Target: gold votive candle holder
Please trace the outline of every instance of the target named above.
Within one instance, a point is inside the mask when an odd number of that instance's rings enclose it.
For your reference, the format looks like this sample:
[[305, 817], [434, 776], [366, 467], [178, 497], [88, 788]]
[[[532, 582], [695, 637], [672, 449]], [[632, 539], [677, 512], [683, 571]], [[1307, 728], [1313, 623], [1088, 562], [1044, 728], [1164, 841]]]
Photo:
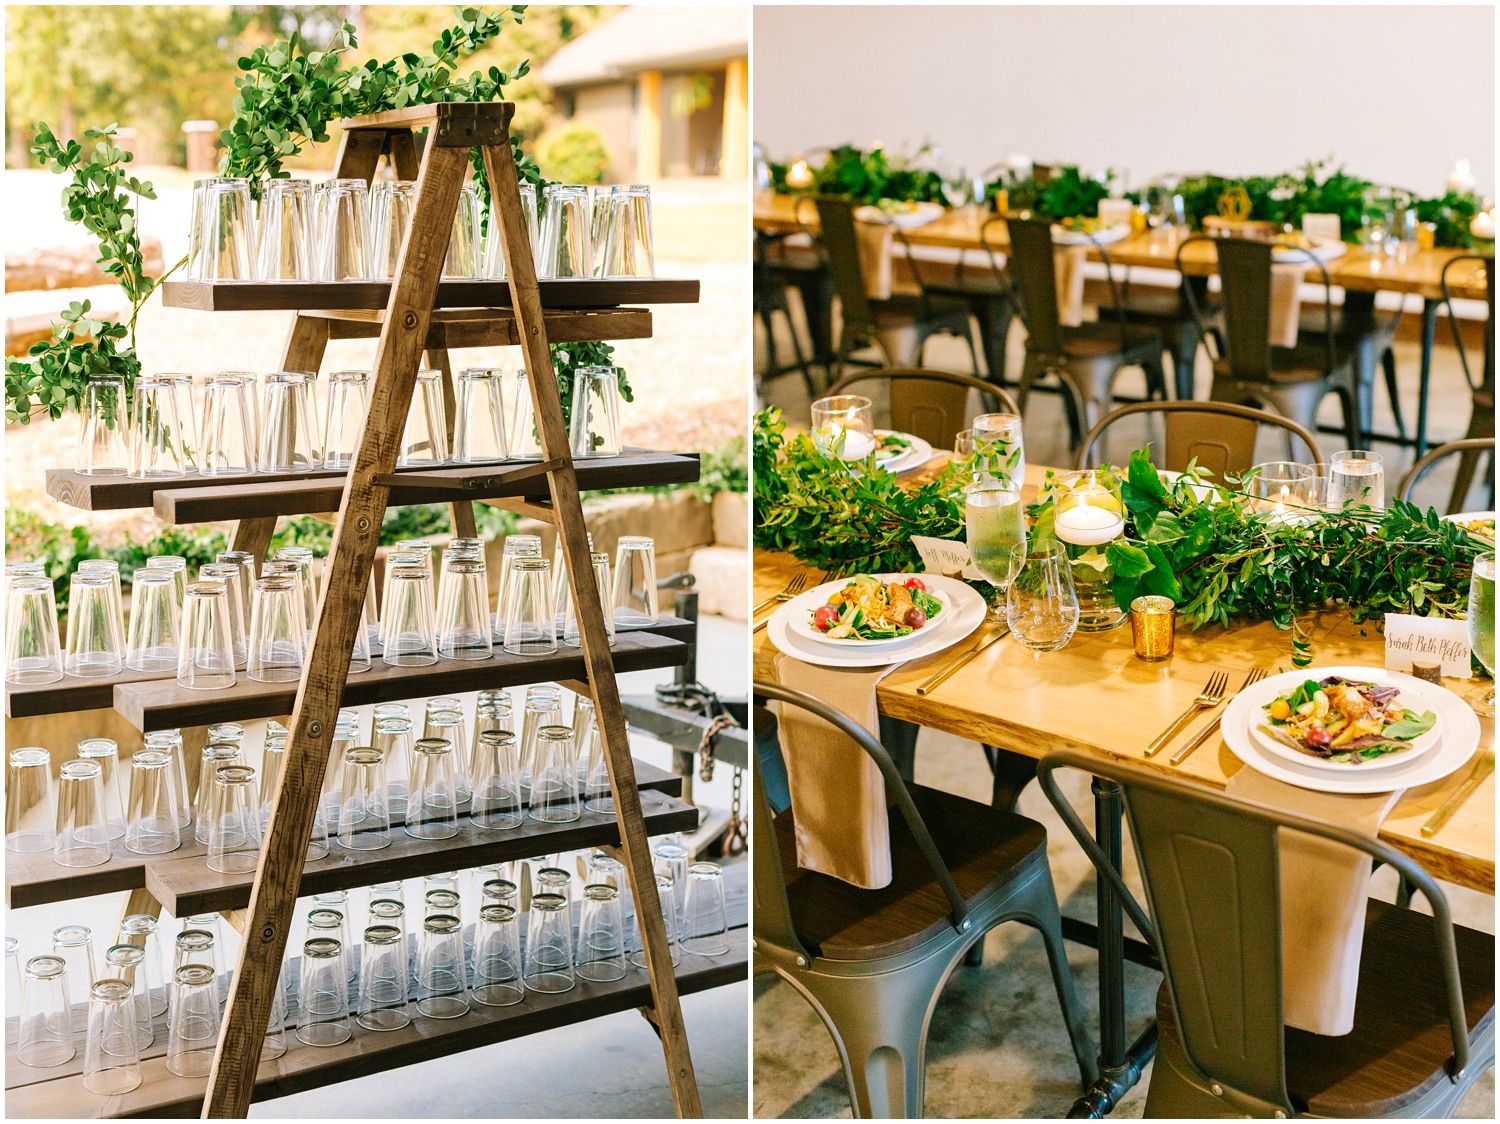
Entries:
[[1135, 598], [1130, 605], [1130, 619], [1136, 657], [1147, 662], [1156, 662], [1170, 658], [1174, 649], [1175, 625], [1175, 602], [1166, 596], [1147, 595]]

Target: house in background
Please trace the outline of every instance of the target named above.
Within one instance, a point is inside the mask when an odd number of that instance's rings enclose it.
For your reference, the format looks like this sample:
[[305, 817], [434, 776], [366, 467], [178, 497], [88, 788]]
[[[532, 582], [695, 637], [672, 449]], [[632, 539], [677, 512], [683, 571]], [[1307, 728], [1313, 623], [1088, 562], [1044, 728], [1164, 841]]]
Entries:
[[748, 13], [743, 6], [631, 6], [560, 49], [541, 69], [540, 78], [555, 91], [554, 110], [563, 118], [589, 123], [601, 132], [610, 160], [608, 178], [614, 182], [650, 181], [668, 177], [701, 176], [742, 177], [748, 174]]

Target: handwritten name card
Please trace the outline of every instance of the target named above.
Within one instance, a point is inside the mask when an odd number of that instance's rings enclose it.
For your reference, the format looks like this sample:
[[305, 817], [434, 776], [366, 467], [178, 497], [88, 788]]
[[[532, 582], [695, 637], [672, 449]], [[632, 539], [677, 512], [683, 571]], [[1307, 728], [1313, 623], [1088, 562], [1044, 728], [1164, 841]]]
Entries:
[[1471, 676], [1470, 649], [1466, 621], [1401, 614], [1386, 614], [1385, 619], [1385, 668], [1409, 673], [1414, 661], [1422, 663], [1440, 663], [1443, 676], [1467, 678]]
[[924, 572], [961, 578], [983, 580], [984, 576], [970, 562], [970, 550], [965, 542], [939, 539], [925, 536], [913, 536], [911, 540], [921, 556]]

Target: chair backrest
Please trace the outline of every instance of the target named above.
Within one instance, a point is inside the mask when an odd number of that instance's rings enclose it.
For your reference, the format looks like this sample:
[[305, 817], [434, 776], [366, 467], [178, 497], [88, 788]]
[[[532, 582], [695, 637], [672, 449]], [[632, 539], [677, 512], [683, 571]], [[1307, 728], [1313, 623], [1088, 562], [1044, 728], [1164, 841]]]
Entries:
[[[882, 774], [888, 797], [893, 801], [927, 861], [951, 908], [950, 922], [959, 929], [967, 912], [964, 900], [927, 829], [896, 766], [876, 736], [840, 712], [808, 694], [772, 682], [756, 680], [752, 688], [757, 700], [752, 719], [756, 725], [774, 720], [759, 699], [768, 699], [809, 712], [838, 728], [873, 759]], [[754, 933], [758, 947], [765, 945], [810, 959], [810, 954], [795, 928], [785, 887], [784, 874], [787, 857], [780, 854], [771, 807], [760, 779], [760, 770], [755, 768], [752, 834], [754, 897]], [[795, 790], [791, 814], [796, 817]]]
[[1266, 410], [1235, 404], [1213, 402], [1175, 401], [1132, 403], [1105, 415], [1084, 438], [1077, 461], [1080, 468], [1096, 467], [1107, 430], [1125, 417], [1143, 414], [1161, 415], [1164, 432], [1163, 447], [1152, 450], [1152, 460], [1158, 469], [1183, 472], [1192, 461], [1221, 480], [1226, 473], [1242, 474], [1257, 463], [1256, 446], [1262, 425], [1281, 429], [1287, 436], [1287, 460], [1299, 460], [1301, 451], [1293, 449], [1294, 439], [1302, 445], [1309, 463], [1322, 463], [1322, 456], [1313, 434], [1297, 422]]
[[831, 196], [819, 196], [815, 200], [820, 226], [819, 240], [828, 262], [834, 288], [840, 300], [842, 318], [846, 324], [869, 325], [874, 323], [858, 248], [858, 239], [853, 215], [854, 205], [849, 199]]
[[[1443, 299], [1448, 308], [1451, 333], [1465, 375], [1475, 395], [1488, 400], [1476, 404], [1494, 407], [1496, 346], [1495, 334], [1496, 274], [1495, 259], [1474, 254], [1466, 254], [1453, 257], [1444, 264], [1440, 277]], [[1469, 352], [1454, 308], [1449, 286], [1449, 272], [1456, 264], [1476, 261], [1484, 267], [1486, 282], [1487, 312], [1480, 377], [1476, 380], [1471, 367]]]
[[[1495, 438], [1469, 438], [1448, 443], [1432, 449], [1415, 463], [1402, 478], [1397, 490], [1398, 498], [1410, 501], [1412, 492], [1424, 476], [1440, 461], [1449, 457], [1488, 452], [1493, 460], [1496, 447]], [[1465, 497], [1455, 494], [1450, 497], [1448, 515], [1460, 510]]]
[[[1235, 798], [1131, 764], [1082, 753], [1058, 752], [1041, 759], [1037, 775], [1043, 791], [1159, 954], [1188, 1060], [1209, 1079], [1223, 1086], [1228, 1111], [1263, 1116], [1293, 1111], [1286, 1087], [1283, 1011], [1279, 860], [1281, 827], [1316, 836], [1362, 852], [1392, 866], [1421, 892], [1431, 907], [1454, 1047], [1450, 1073], [1468, 1065], [1468, 1032], [1460, 985], [1455, 937], [1447, 900], [1430, 876], [1408, 856], [1346, 827]], [[1055, 771], [1074, 768], [1119, 785], [1149, 905], [1149, 919], [1056, 784]]]
[[1013, 218], [1008, 221], [1011, 277], [1019, 298], [1028, 335], [1028, 349], [1047, 354], [1062, 354], [1062, 342], [1056, 282], [1056, 267], [1050, 221]]
[[884, 382], [888, 388], [891, 427], [914, 435], [941, 449], [951, 449], [957, 433], [966, 427], [969, 391], [977, 391], [982, 412], [1018, 413], [1011, 397], [1003, 390], [990, 383], [964, 374], [918, 368], [883, 368], [852, 373], [842, 378], [827, 392], [831, 395], [847, 393], [852, 385], [867, 381]]

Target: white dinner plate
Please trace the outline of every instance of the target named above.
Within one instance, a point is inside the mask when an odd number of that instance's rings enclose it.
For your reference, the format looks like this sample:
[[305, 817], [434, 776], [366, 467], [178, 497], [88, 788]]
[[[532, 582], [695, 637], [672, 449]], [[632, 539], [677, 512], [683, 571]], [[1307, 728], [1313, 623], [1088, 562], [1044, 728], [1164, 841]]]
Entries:
[[[1225, 708], [1220, 730], [1228, 747], [1245, 765], [1273, 778], [1302, 788], [1333, 793], [1379, 793], [1422, 786], [1442, 779], [1469, 763], [1479, 742], [1480, 728], [1478, 717], [1463, 698], [1446, 689], [1405, 674], [1377, 668], [1353, 666], [1336, 666], [1298, 670], [1266, 678], [1252, 691], [1240, 691]], [[1390, 767], [1364, 772], [1364, 766], [1349, 767], [1345, 773], [1337, 774], [1282, 759], [1265, 752], [1251, 733], [1251, 721], [1259, 722], [1266, 691], [1278, 694], [1307, 678], [1320, 680], [1332, 674], [1354, 679], [1376, 679], [1401, 687], [1403, 695], [1422, 700], [1418, 710], [1433, 709], [1442, 725], [1441, 739], [1432, 752]]]
[[[1432, 728], [1412, 741], [1412, 748], [1398, 753], [1384, 754], [1356, 765], [1326, 760], [1301, 752], [1265, 733], [1260, 727], [1270, 720], [1262, 708], [1258, 719], [1253, 709], [1250, 716], [1250, 733], [1263, 749], [1286, 761], [1336, 775], [1347, 775], [1354, 771], [1390, 768], [1407, 764], [1435, 747], [1441, 739], [1442, 721], [1440, 714]], [[1403, 689], [1399, 700], [1405, 709], [1421, 713], [1428, 710], [1438, 714], [1425, 695], [1420, 698], [1400, 684], [1382, 676], [1368, 679], [1383, 686], [1396, 686]], [[1257, 706], [1263, 707], [1284, 692], [1286, 688], [1265, 692], [1261, 683], [1246, 689], [1255, 693]]]
[[[914, 435], [902, 433], [911, 441], [911, 447], [895, 457], [884, 460], [877, 459], [877, 464], [885, 471], [894, 474], [899, 474], [913, 469], [925, 463], [933, 457], [933, 449], [931, 444]], [[877, 434], [885, 433], [894, 431], [876, 430]]]
[[861, 206], [854, 211], [854, 218], [859, 221], [873, 223], [884, 223], [904, 229], [908, 229], [925, 225], [942, 216], [946, 209], [941, 204], [930, 202], [914, 203], [914, 209], [894, 212], [888, 212], [876, 206]]
[[1078, 245], [1109, 244], [1122, 240], [1131, 233], [1129, 225], [1118, 224], [1105, 227], [1091, 233], [1069, 230], [1055, 223], [1051, 228], [1053, 244], [1067, 246]]
[[1298, 260], [1306, 261], [1309, 254], [1318, 260], [1325, 262], [1339, 258], [1348, 252], [1347, 244], [1337, 239], [1327, 241], [1314, 241], [1309, 247], [1276, 246], [1273, 250], [1273, 260], [1280, 262], [1294, 262]]
[[[953, 618], [953, 602], [946, 592], [929, 587], [929, 592], [940, 600], [943, 607], [939, 614], [923, 627], [904, 636], [875, 639], [849, 638], [831, 638], [813, 626], [811, 618], [817, 608], [826, 603], [833, 593], [846, 587], [851, 579], [845, 578], [826, 583], [797, 597], [794, 601], [805, 601], [800, 614], [794, 616], [789, 627], [794, 634], [821, 647], [827, 647], [837, 650], [857, 648], [888, 647], [911, 642], [944, 629]], [[885, 581], [893, 581], [903, 584], [911, 576], [921, 577], [925, 584], [927, 575], [907, 574], [878, 575]]]
[[803, 599], [820, 593], [825, 601], [831, 588], [839, 588], [845, 580], [825, 584], [782, 605], [772, 616], [767, 627], [767, 636], [779, 651], [812, 664], [829, 667], [876, 667], [905, 662], [941, 651], [971, 636], [983, 622], [987, 607], [984, 599], [963, 581], [938, 575], [922, 574], [930, 592], [942, 592], [952, 603], [951, 619], [946, 626], [913, 634], [912, 643], [896, 647], [835, 647], [800, 637], [791, 626], [798, 617], [793, 614], [800, 611], [805, 616], [806, 608], [797, 604]]
[[[1494, 520], [1497, 514], [1492, 511], [1475, 511], [1442, 516], [1443, 520], [1448, 522], [1461, 523], [1482, 519]], [[1493, 541], [1493, 536], [1485, 536], [1477, 532], [1469, 531], [1470, 536]]]

